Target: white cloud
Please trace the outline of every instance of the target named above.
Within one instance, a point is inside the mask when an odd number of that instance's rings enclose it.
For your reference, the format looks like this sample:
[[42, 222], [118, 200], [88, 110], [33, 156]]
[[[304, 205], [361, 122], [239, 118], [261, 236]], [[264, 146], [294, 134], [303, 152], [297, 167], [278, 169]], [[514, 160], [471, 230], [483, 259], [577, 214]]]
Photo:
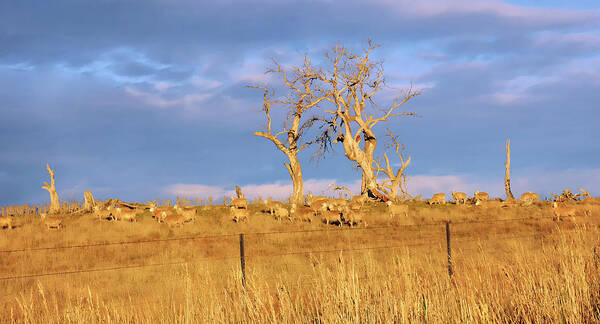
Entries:
[[171, 83], [167, 82], [157, 82], [155, 83], [154, 84], [154, 88], [159, 91], [162, 92], [167, 90], [173, 86]]
[[[172, 196], [184, 196], [190, 198], [204, 198], [212, 196], [214, 198], [228, 197], [235, 194], [234, 188], [229, 188], [218, 186], [211, 186], [200, 184], [180, 184], [168, 185], [163, 191]], [[258, 184], [249, 184], [241, 186], [243, 192], [250, 200], [258, 197], [267, 198], [271, 198], [279, 200], [286, 200], [292, 193], [292, 185], [291, 181], [277, 181], [272, 183]], [[334, 192], [329, 185], [334, 184], [345, 187], [355, 194], [358, 194], [360, 190], [360, 180], [350, 181], [337, 181], [334, 179], [306, 179], [304, 182], [304, 194], [311, 193], [315, 195], [320, 195], [337, 196], [337, 192]]]
[[190, 79], [190, 83], [196, 87], [196, 88], [201, 89], [204, 91], [212, 90], [222, 85], [222, 82], [219, 82], [219, 81], [202, 78], [199, 76], [195, 76]]
[[513, 5], [500, 1], [458, 0], [432, 0], [428, 1], [396, 0], [380, 0], [381, 3], [386, 3], [391, 10], [395, 10], [402, 15], [408, 15], [412, 17], [433, 17], [443, 15], [482, 15], [486, 14], [509, 19], [515, 19], [519, 24], [539, 25], [569, 23], [576, 23], [582, 21], [591, 21], [599, 14], [597, 10], [577, 10], [542, 8], [537, 8]]
[[141, 91], [128, 87], [125, 88], [126, 93], [134, 97], [138, 98], [145, 103], [149, 105], [161, 108], [164, 108], [181, 105], [185, 107], [189, 107], [202, 102], [212, 97], [212, 94], [207, 93], [201, 94], [187, 94], [177, 98], [171, 99], [167, 99], [158, 94], [145, 92]]
[[485, 95], [481, 96], [482, 100], [486, 102], [490, 100], [495, 103], [503, 105], [506, 105], [514, 103], [530, 103], [544, 99], [545, 96], [538, 93], [533, 94], [531, 90], [535, 87], [543, 86], [554, 83], [560, 80], [558, 77], [543, 77], [535, 75], [522, 75], [509, 80], [502, 80], [495, 83], [499, 90], [491, 95]]
[[182, 184], [180, 183], [167, 186], [164, 190], [167, 194], [174, 196], [196, 197], [200, 198], [201, 197], [222, 197], [227, 195], [231, 192], [226, 191], [223, 187], [215, 186], [211, 186], [200, 184]]

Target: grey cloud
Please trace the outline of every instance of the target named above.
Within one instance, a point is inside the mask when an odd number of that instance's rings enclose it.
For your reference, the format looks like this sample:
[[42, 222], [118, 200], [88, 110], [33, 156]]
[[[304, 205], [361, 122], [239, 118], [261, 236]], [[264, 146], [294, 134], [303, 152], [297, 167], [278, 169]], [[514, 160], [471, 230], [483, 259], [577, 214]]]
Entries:
[[404, 43], [416, 40], [433, 39], [463, 33], [486, 35], [498, 33], [513, 34], [524, 30], [533, 31], [554, 28], [564, 29], [590, 25], [599, 15], [597, 11], [565, 11], [562, 16], [558, 13], [548, 14], [542, 9], [531, 12], [547, 18], [532, 17], [526, 19], [504, 15], [500, 9], [476, 11], [468, 10], [449, 10], [434, 14], [409, 10], [406, 4], [395, 5], [375, 2], [367, 6], [362, 2], [349, 2], [341, 6], [334, 2], [259, 2], [195, 3], [124, 2], [61, 2], [43, 3], [22, 1], [17, 4], [5, 2], [1, 9], [2, 42], [7, 45], [2, 56], [3, 60], [14, 63], [22, 60], [33, 63], [53, 61], [66, 61], [75, 64], [91, 60], [103, 52], [126, 45], [147, 53], [154, 59], [167, 63], [194, 62], [208, 52], [219, 52], [230, 59], [246, 49], [264, 47], [275, 42], [293, 44], [300, 49], [306, 48], [318, 34], [322, 39], [350, 41], [372, 37]]

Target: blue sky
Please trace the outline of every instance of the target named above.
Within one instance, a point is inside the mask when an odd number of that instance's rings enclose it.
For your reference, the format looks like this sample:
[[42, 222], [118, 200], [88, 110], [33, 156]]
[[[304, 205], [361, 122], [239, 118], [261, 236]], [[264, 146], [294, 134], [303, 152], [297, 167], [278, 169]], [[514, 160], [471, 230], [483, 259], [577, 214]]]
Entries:
[[[439, 192], [480, 190], [503, 196], [504, 142], [511, 137], [513, 192], [535, 191], [545, 195], [580, 186], [597, 196], [600, 189], [600, 111], [600, 6], [594, 1], [413, 1], [224, 1], [217, 3], [197, 1], [2, 1], [0, 10], [0, 205], [47, 201], [48, 193], [40, 188], [46, 178], [45, 163], [56, 169], [57, 188], [62, 199], [80, 199], [88, 187], [99, 198], [116, 197], [126, 200], [169, 199], [179, 194], [201, 197], [226, 195], [239, 183], [249, 195], [284, 197], [292, 190], [282, 154], [267, 140], [250, 135], [264, 126], [264, 118], [259, 112], [262, 94], [245, 86], [255, 84], [277, 87], [277, 79], [263, 74], [274, 59], [286, 66], [297, 64], [305, 52], [318, 63], [328, 49], [337, 43], [358, 51], [369, 38], [382, 45], [376, 52], [377, 59], [383, 59], [388, 87], [377, 100], [384, 104], [394, 92], [412, 83], [424, 92], [405, 106], [420, 115], [416, 118], [397, 118], [381, 126], [381, 134], [388, 129], [399, 135], [413, 161], [407, 170], [410, 193], [428, 195]], [[318, 163], [309, 161], [310, 151], [302, 155], [306, 191], [321, 193], [332, 181], [358, 190], [359, 176], [338, 146], [334, 153]]]

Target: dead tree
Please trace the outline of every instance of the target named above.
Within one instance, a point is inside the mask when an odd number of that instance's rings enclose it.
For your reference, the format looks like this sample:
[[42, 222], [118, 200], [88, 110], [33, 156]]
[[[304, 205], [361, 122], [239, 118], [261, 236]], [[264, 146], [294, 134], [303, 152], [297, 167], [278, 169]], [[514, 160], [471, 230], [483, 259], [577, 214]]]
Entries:
[[[250, 87], [263, 90], [263, 109], [267, 122], [265, 131], [257, 131], [252, 134], [263, 137], [274, 143], [277, 148], [285, 154], [288, 159], [284, 164], [292, 180], [293, 185], [292, 202], [300, 205], [303, 201], [303, 181], [301, 165], [297, 154], [318, 140], [303, 140], [305, 133], [319, 119], [315, 117], [309, 118], [305, 117], [306, 112], [320, 103], [325, 97], [318, 98], [311, 88], [312, 83], [317, 77], [318, 71], [313, 71], [309, 60], [305, 56], [304, 65], [294, 68], [293, 75], [289, 78], [287, 72], [275, 61], [275, 68], [268, 70], [267, 73], [276, 73], [280, 75], [287, 94], [284, 99], [274, 100], [268, 88], [257, 86]], [[272, 128], [272, 105], [280, 105], [284, 107], [286, 113], [286, 117], [280, 130], [275, 132]]]
[[511, 189], [510, 176], [510, 139], [508, 139], [506, 143], [506, 152], [505, 173], [505, 185], [506, 199], [509, 200], [513, 200], [515, 199], [513, 194], [512, 193]]
[[398, 142], [397, 137], [390, 133], [386, 134], [390, 142], [388, 143], [387, 148], [394, 148], [396, 155], [400, 160], [400, 166], [395, 172], [386, 152], [384, 152], [383, 156], [385, 163], [385, 168], [382, 168], [380, 162], [374, 161], [374, 165], [373, 167], [376, 172], [377, 177], [381, 171], [387, 178], [380, 184], [379, 188], [392, 199], [399, 197], [404, 200], [410, 198], [410, 197], [406, 189], [406, 177], [404, 172], [411, 161], [411, 157], [404, 154], [404, 147]]
[[337, 46], [327, 56], [330, 66], [328, 72], [322, 72], [317, 76], [323, 88], [318, 93], [325, 93], [325, 98], [333, 107], [324, 110], [330, 117], [330, 122], [338, 127], [326, 129], [335, 132], [335, 141], [343, 144], [346, 157], [359, 165], [362, 171], [362, 177], [361, 194], [384, 200], [385, 196], [379, 192], [373, 165], [375, 161], [374, 155], [377, 144], [375, 129], [379, 123], [389, 121], [391, 117], [404, 116], [414, 116], [413, 112], [400, 111], [401, 106], [421, 93], [410, 87], [401, 93], [389, 104], [383, 106], [375, 103], [374, 97], [380, 89], [385, 86], [383, 63], [371, 60], [371, 52], [378, 47], [370, 41], [361, 56], [356, 54], [343, 47]]
[[93, 208], [96, 204], [95, 200], [92, 194], [89, 189], [85, 191], [84, 196], [84, 201], [83, 210], [87, 212], [92, 211]]
[[237, 198], [244, 198], [244, 197], [241, 187], [240, 188], [237, 184], [235, 188], [236, 190], [236, 194]]
[[50, 204], [49, 211], [47, 211], [51, 214], [58, 213], [60, 209], [60, 202], [59, 197], [56, 191], [55, 184], [55, 171], [50, 168], [48, 164], [47, 165], [47, 170], [49, 174], [51, 179], [51, 183], [50, 185], [46, 182], [44, 182], [44, 186], [40, 187], [46, 190], [49, 192], [50, 196]]

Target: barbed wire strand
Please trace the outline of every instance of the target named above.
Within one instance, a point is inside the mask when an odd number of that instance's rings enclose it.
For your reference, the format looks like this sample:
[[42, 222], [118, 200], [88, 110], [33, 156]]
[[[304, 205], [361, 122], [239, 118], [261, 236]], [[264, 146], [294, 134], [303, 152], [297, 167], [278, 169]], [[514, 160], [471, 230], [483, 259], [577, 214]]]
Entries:
[[195, 259], [192, 261], [182, 261], [174, 262], [156, 263], [136, 265], [128, 265], [105, 268], [87, 269], [67, 271], [24, 275], [4, 277], [0, 277], [0, 281], [9, 280], [24, 279], [41, 277], [63, 275], [68, 275], [85, 273], [100, 272], [141, 268], [167, 266], [200, 263], [200, 262], [220, 260], [233, 259], [238, 259], [239, 256], [232, 257], [231, 255], [226, 257], [210, 258], [205, 258]]
[[[229, 237], [235, 237], [244, 234], [245, 236], [260, 235], [278, 235], [300, 233], [329, 232], [340, 232], [360, 230], [368, 230], [391, 229], [410, 227], [424, 227], [445, 225], [446, 221], [441, 222], [418, 224], [402, 224], [371, 227], [358, 227], [335, 230], [330, 228], [326, 229], [303, 230], [283, 231], [238, 233], [226, 234], [213, 234], [175, 238], [130, 241], [110, 242], [97, 243], [51, 247], [41, 247], [5, 250], [0, 250], [0, 253], [9, 253], [37, 251], [59, 250], [64, 249], [82, 248], [117, 245], [152, 243], [191, 240], [211, 239]], [[516, 218], [492, 220], [487, 220], [456, 222], [450, 221], [451, 224], [459, 225], [470, 224], [479, 224], [503, 222], [508, 222], [526, 220], [533, 220], [550, 219], [555, 217], [530, 217], [526, 218]], [[563, 218], [569, 218], [590, 217], [585, 215], [564, 216]]]

